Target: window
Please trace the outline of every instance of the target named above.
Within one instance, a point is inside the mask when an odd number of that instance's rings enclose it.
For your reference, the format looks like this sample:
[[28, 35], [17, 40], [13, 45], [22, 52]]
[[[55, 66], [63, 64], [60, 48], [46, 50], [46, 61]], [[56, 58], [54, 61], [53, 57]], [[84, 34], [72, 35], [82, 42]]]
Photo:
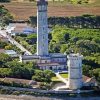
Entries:
[[47, 63], [47, 61], [44, 62]]
[[43, 34], [43, 36], [43, 41], [45, 38]]
[[43, 46], [44, 48], [44, 43]]

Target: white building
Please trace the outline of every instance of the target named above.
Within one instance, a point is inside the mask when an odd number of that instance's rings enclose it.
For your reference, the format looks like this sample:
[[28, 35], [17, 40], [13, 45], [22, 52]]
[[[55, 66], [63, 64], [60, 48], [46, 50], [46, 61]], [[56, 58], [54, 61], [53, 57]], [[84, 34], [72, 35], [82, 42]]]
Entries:
[[81, 88], [83, 84], [82, 77], [82, 60], [83, 56], [79, 54], [70, 54], [67, 56], [68, 60], [68, 70], [69, 74], [68, 79], [69, 85], [69, 89], [73, 89], [71, 90], [76, 89], [80, 89]]
[[26, 23], [9, 23], [9, 24], [6, 28], [6, 32], [12, 35], [21, 34], [30, 34], [34, 33], [34, 29]]
[[44, 70], [48, 69], [49, 70], [66, 70], [67, 69], [66, 64], [66, 55], [58, 53], [50, 53], [49, 56], [44, 56], [30, 55], [24, 55], [20, 56], [20, 62], [25, 62], [23, 63], [31, 61], [33, 62], [36, 62], [37, 63], [37, 67]]
[[18, 53], [13, 50], [5, 50], [5, 52], [3, 53], [7, 54], [12, 57], [18, 57], [20, 55], [16, 54]]

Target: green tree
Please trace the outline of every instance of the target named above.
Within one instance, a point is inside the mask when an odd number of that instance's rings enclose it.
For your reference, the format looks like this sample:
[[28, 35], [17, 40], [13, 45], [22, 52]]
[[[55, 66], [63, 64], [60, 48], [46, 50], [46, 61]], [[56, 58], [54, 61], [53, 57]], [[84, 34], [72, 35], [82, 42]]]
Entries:
[[0, 0], [0, 2], [10, 2], [10, 0]]
[[10, 45], [5, 46], [6, 51], [7, 50], [9, 50], [13, 49], [13, 46], [9, 44]]
[[62, 44], [61, 47], [60, 51], [61, 53], [65, 53], [68, 48], [68, 45], [66, 44]]
[[29, 66], [30, 68], [29, 64], [27, 68], [26, 65], [22, 63], [15, 61], [10, 61], [12, 62], [7, 62], [5, 65], [9, 68], [11, 69], [11, 77], [19, 78], [30, 79], [31, 79], [32, 73], [32, 69], [28, 68]]
[[43, 82], [50, 83], [51, 82], [51, 78], [55, 75], [52, 71], [48, 70], [43, 70], [45, 71], [39, 70], [35, 70], [35, 75], [33, 75], [32, 79], [39, 82]]
[[100, 68], [97, 68], [93, 70], [93, 74], [98, 82], [100, 83]]
[[[0, 20], [1, 26], [4, 26], [10, 22], [10, 20], [14, 19], [13, 18], [13, 17], [7, 9], [2, 5], [0, 5]], [[2, 0], [2, 2], [5, 1], [9, 1], [7, 0]]]
[[4, 67], [4, 63], [8, 61], [11, 61], [12, 59], [9, 55], [2, 53], [0, 53], [0, 63], [1, 67]]
[[0, 68], [0, 77], [10, 77], [12, 72], [13, 71], [9, 68]]
[[0, 47], [1, 49], [6, 47], [4, 46], [7, 46], [7, 43], [0, 40]]
[[92, 71], [92, 67], [88, 65], [83, 65], [82, 69], [83, 73], [84, 74], [82, 75], [91, 76], [89, 72], [91, 69]]
[[49, 82], [47, 83], [51, 82], [51, 78], [55, 76], [54, 72], [50, 70], [44, 70], [44, 73], [46, 82]]

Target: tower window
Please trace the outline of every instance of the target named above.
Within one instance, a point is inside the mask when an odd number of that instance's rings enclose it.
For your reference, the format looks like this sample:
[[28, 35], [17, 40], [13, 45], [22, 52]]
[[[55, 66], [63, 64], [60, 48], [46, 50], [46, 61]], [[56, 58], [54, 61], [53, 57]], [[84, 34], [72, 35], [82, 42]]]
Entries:
[[44, 43], [43, 46], [44, 48]]
[[43, 36], [43, 41], [45, 38], [43, 34]]

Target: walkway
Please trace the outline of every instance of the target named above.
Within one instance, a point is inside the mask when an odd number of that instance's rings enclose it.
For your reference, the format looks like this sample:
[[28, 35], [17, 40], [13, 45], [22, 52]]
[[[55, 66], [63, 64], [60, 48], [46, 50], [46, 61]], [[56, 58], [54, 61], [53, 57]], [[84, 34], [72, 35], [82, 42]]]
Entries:
[[55, 73], [57, 78], [62, 81], [62, 82], [66, 84], [66, 85], [59, 86], [53, 90], [59, 91], [57, 90], [63, 89], [67, 89], [69, 87], [68, 82], [68, 80], [64, 79], [59, 73], [58, 71], [57, 73]]
[[56, 76], [57, 77], [64, 83], [68, 86], [68, 80], [67, 80], [60, 75], [58, 71], [56, 74], [55, 72]]

